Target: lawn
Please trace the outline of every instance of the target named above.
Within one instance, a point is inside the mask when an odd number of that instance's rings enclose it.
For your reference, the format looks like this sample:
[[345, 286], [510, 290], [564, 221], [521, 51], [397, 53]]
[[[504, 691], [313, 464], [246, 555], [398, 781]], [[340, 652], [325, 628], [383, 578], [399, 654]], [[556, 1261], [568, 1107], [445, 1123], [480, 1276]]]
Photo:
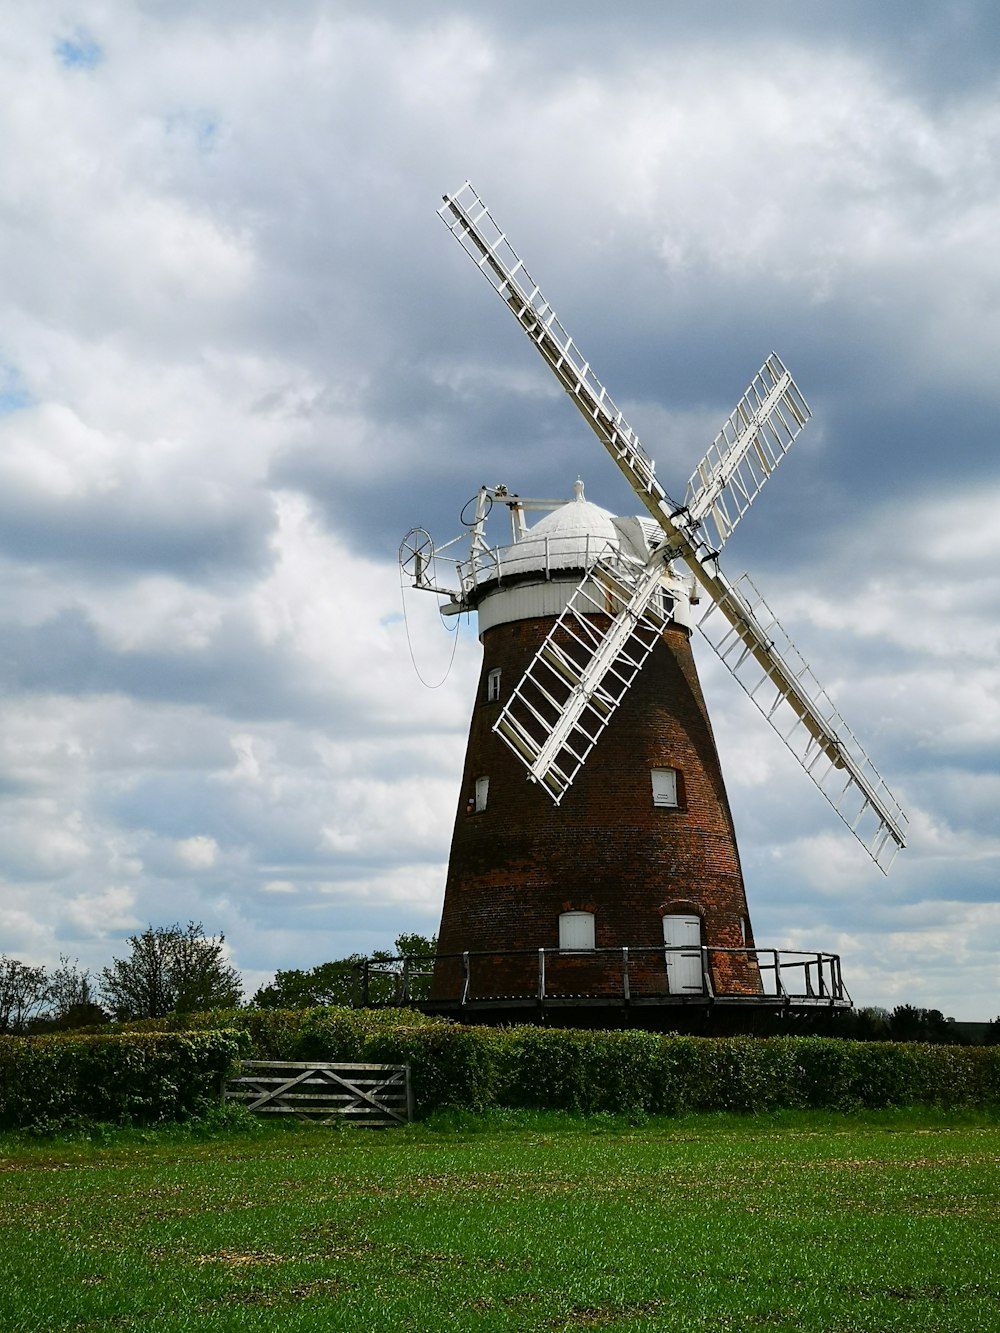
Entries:
[[871, 1331], [1000, 1329], [1000, 1124], [989, 1116], [889, 1111], [854, 1117], [804, 1113], [742, 1118], [693, 1116], [635, 1126], [605, 1117], [452, 1117], [398, 1131], [230, 1130], [202, 1141], [169, 1134], [110, 1133], [104, 1142], [0, 1142], [0, 1327], [7, 1333], [41, 1330], [199, 1330], [539, 1330], [602, 1329]]

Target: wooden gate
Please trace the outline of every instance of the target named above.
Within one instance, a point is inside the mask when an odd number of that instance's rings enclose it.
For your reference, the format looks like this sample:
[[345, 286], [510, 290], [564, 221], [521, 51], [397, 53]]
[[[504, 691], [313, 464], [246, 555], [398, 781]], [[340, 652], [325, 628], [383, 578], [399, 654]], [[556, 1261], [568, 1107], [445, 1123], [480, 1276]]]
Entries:
[[256, 1114], [292, 1114], [310, 1122], [328, 1124], [341, 1120], [372, 1127], [386, 1127], [407, 1123], [413, 1117], [413, 1104], [408, 1065], [362, 1064], [342, 1064], [253, 1060], [241, 1062], [241, 1074], [227, 1082], [224, 1094], [226, 1099], [240, 1102]]

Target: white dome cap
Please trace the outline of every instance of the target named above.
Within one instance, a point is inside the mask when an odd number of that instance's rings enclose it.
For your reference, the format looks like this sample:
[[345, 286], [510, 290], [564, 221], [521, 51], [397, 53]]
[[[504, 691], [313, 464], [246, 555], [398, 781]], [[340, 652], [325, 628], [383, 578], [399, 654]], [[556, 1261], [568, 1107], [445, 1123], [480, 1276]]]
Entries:
[[525, 537], [500, 551], [500, 577], [549, 570], [580, 570], [587, 567], [600, 555], [610, 549], [617, 552], [620, 547], [620, 539], [612, 513], [585, 499], [583, 481], [576, 480], [573, 499], [547, 514], [529, 529]]

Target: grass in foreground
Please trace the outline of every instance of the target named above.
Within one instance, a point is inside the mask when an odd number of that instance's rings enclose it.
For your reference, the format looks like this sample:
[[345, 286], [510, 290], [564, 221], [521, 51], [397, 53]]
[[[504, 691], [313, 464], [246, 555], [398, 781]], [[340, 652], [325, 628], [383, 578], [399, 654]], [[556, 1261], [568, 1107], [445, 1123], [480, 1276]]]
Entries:
[[1000, 1329], [1000, 1265], [996, 1244], [1000, 1181], [1000, 1124], [987, 1116], [896, 1112], [853, 1117], [817, 1113], [748, 1118], [696, 1116], [631, 1125], [621, 1119], [499, 1114], [483, 1121], [456, 1113], [407, 1130], [384, 1132], [249, 1127], [198, 1140], [198, 1127], [152, 1134], [133, 1131], [35, 1144], [13, 1139], [0, 1140], [0, 1325], [5, 1331], [216, 1330], [542, 1330], [604, 1329], [872, 1331]]

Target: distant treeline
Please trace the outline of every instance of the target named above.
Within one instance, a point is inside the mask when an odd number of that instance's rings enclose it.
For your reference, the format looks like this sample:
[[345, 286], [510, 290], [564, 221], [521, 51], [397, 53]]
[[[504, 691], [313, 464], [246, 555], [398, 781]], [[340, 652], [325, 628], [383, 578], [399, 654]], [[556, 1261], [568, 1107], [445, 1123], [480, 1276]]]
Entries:
[[[214, 1009], [237, 1010], [244, 999], [239, 975], [225, 956], [224, 935], [207, 935], [199, 922], [149, 928], [127, 940], [128, 951], [95, 976], [63, 956], [58, 967], [49, 971], [0, 954], [0, 1033], [20, 1035], [99, 1028], [107, 1024], [198, 1013]], [[865, 1007], [849, 1010], [815, 1010], [791, 1026], [783, 1015], [756, 1019], [755, 1035], [811, 1035], [865, 1042], [916, 1042], [934, 1045], [1000, 1045], [1000, 1017], [984, 1023], [957, 1023], [937, 1009], [901, 1004], [892, 1009]], [[251, 1010], [296, 1010], [320, 1007], [350, 1007], [355, 1001], [356, 967], [365, 960], [354, 954], [307, 969], [277, 970], [274, 981], [258, 989], [247, 1006]], [[405, 933], [396, 937], [393, 952], [379, 951], [370, 956], [385, 964], [377, 982], [389, 1002], [394, 989], [392, 967], [395, 958], [434, 956], [436, 937]], [[712, 1035], [710, 1018], [705, 1035]]]

